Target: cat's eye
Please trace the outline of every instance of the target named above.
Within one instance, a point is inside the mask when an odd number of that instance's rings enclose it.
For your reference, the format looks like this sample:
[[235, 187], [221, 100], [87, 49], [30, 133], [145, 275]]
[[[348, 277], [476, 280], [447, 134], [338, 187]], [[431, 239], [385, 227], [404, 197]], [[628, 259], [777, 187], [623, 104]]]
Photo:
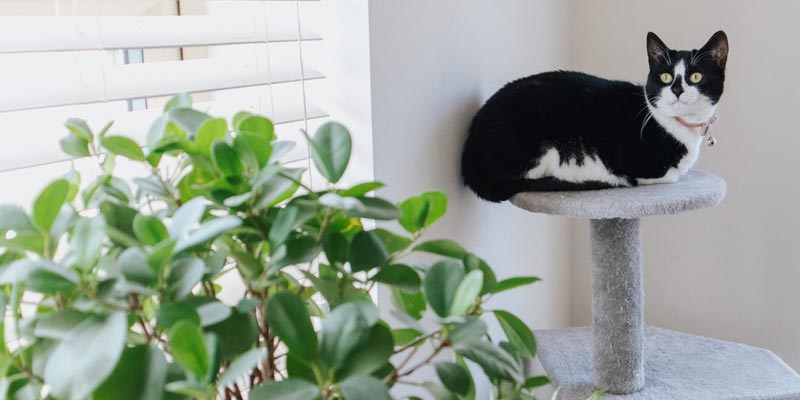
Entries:
[[660, 75], [660, 79], [663, 83], [668, 84], [671, 82], [672, 82], [673, 78], [671, 74], [667, 73], [663, 73]]
[[702, 80], [703, 76], [702, 74], [698, 72], [694, 72], [689, 76], [689, 80], [690, 82], [695, 84], [700, 82]]

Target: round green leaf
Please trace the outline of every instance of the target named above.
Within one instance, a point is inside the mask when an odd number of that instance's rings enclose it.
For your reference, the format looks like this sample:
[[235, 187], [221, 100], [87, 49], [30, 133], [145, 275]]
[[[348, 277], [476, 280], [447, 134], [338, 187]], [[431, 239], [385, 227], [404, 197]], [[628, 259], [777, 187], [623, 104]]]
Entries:
[[484, 278], [484, 282], [480, 294], [484, 295], [491, 292], [497, 284], [497, 280], [493, 270], [491, 268], [484, 260], [471, 253], [467, 252], [462, 260], [467, 271], [470, 271], [475, 269], [479, 269], [483, 272]]
[[503, 330], [511, 343], [522, 355], [531, 358], [535, 357], [536, 351], [536, 343], [535, 338], [531, 330], [524, 322], [514, 315], [506, 311], [499, 310], [495, 310], [494, 313]]
[[162, 112], [166, 113], [174, 109], [183, 108], [191, 108], [192, 104], [192, 100], [190, 94], [186, 93], [179, 93], [170, 98], [165, 105]]
[[35, 229], [27, 213], [20, 206], [4, 204], [6, 205], [0, 205], [0, 231], [12, 230], [18, 233], [26, 231], [34, 231]]
[[137, 214], [133, 221], [133, 229], [136, 236], [141, 242], [147, 245], [153, 246], [168, 238], [169, 234], [166, 228], [159, 218], [142, 214]]
[[383, 229], [376, 229], [372, 231], [381, 241], [389, 254], [393, 254], [405, 249], [412, 243], [412, 239], [402, 236], [398, 235], [390, 231]]
[[328, 317], [323, 320], [322, 327], [322, 335], [321, 352], [322, 358], [326, 365], [332, 368], [337, 368], [345, 364], [356, 349], [365, 342], [369, 334], [369, 325], [366, 317], [361, 311], [359, 306], [351, 302], [346, 302], [335, 308]]
[[48, 232], [52, 226], [61, 209], [61, 207], [66, 201], [69, 190], [69, 183], [64, 179], [59, 179], [49, 184], [37, 197], [34, 202], [33, 207], [32, 220], [35, 226], [44, 232]]
[[408, 232], [415, 233], [425, 227], [429, 226], [445, 214], [447, 206], [447, 199], [445, 194], [439, 191], [430, 191], [417, 196], [409, 198], [399, 204], [399, 206], [402, 211], [402, 215], [398, 221]]
[[381, 268], [379, 272], [373, 276], [370, 280], [398, 287], [400, 289], [407, 292], [419, 292], [421, 281], [419, 275], [415, 270], [408, 266], [400, 264], [395, 264]]
[[75, 258], [75, 264], [81, 269], [85, 271], [91, 269], [97, 261], [100, 255], [105, 237], [105, 223], [102, 218], [98, 217], [88, 218], [82, 217], [76, 222], [70, 242], [70, 248]]
[[427, 191], [420, 196], [425, 200], [428, 205], [428, 210], [424, 225], [429, 227], [444, 215], [447, 209], [447, 197], [442, 191]]
[[318, 345], [317, 337], [312, 325], [304, 302], [299, 296], [286, 292], [282, 292], [271, 296], [266, 306], [266, 316], [271, 328], [293, 353], [304, 360], [308, 361], [316, 358]]
[[118, 257], [117, 262], [124, 277], [128, 280], [139, 283], [144, 285], [148, 285], [156, 282], [157, 277], [154, 271], [149, 268], [147, 257], [142, 250], [136, 247], [130, 247], [122, 252]]
[[457, 343], [453, 346], [456, 352], [466, 358], [478, 364], [489, 378], [494, 379], [500, 379], [518, 382], [522, 380], [522, 367], [516, 359], [504, 350], [499, 348], [488, 341], [477, 339], [473, 339]]
[[123, 353], [118, 364], [111, 374], [92, 395], [95, 400], [123, 400], [162, 399], [166, 378], [168, 365], [162, 351], [155, 346], [139, 345], [134, 347], [126, 348]]
[[73, 134], [69, 134], [63, 138], [59, 142], [60, 148], [67, 154], [73, 157], [81, 158], [90, 156], [88, 145], [88, 141], [80, 137]]
[[449, 315], [462, 316], [466, 314], [475, 302], [480, 292], [483, 282], [483, 274], [481, 270], [476, 269], [468, 273], [460, 283], [455, 293], [453, 301], [451, 305]]
[[340, 380], [350, 376], [359, 374], [368, 375], [384, 366], [388, 361], [393, 352], [394, 345], [392, 332], [382, 324], [377, 324], [372, 327], [366, 340], [360, 347], [358, 351], [351, 355], [348, 360], [337, 373], [336, 379]]
[[361, 231], [354, 237], [349, 250], [349, 258], [353, 272], [368, 270], [382, 265], [388, 260], [388, 255], [383, 244], [377, 235], [370, 231]]
[[195, 198], [185, 203], [173, 214], [171, 223], [168, 230], [171, 238], [178, 238], [182, 236], [191, 229], [199, 222], [202, 217], [205, 210], [205, 199], [201, 198]]
[[344, 214], [353, 217], [366, 218], [380, 220], [393, 220], [399, 218], [401, 214], [401, 212], [398, 208], [388, 201], [377, 197], [357, 197], [363, 207], [356, 210], [345, 210]]
[[262, 168], [267, 164], [272, 153], [272, 144], [268, 138], [255, 133], [247, 132], [239, 132], [234, 139], [234, 147], [238, 152], [243, 163], [253, 170], [258, 170]]
[[261, 386], [252, 389], [248, 395], [248, 400], [318, 400], [320, 395], [320, 389], [315, 385], [305, 380], [291, 377], [281, 381], [271, 381]]
[[167, 281], [170, 293], [174, 299], [179, 300], [187, 296], [195, 285], [201, 280], [206, 265], [197, 257], [181, 258], [174, 262]]
[[202, 112], [189, 108], [175, 108], [165, 113], [167, 120], [175, 124], [191, 136], [193, 136], [206, 120], [211, 119], [210, 116]]
[[44, 294], [71, 293], [76, 287], [77, 278], [70, 279], [65, 271], [60, 271], [53, 269], [47, 269], [42, 268], [31, 271], [26, 280], [27, 289]]
[[188, 321], [196, 325], [200, 325], [200, 317], [194, 307], [184, 302], [170, 302], [160, 306], [156, 314], [157, 326], [159, 330], [168, 330], [178, 322], [184, 320]]
[[474, 316], [466, 316], [464, 323], [457, 323], [453, 324], [453, 327], [449, 332], [447, 337], [450, 342], [455, 344], [472, 340], [479, 340], [487, 334], [487, 327], [480, 317]]
[[442, 240], [435, 240], [427, 241], [415, 247], [414, 246], [414, 251], [426, 252], [430, 253], [458, 259], [462, 259], [466, 255], [466, 251], [458, 244], [450, 240], [440, 239]]
[[285, 266], [308, 262], [316, 258], [319, 254], [321, 250], [321, 245], [317, 243], [315, 239], [307, 236], [293, 237], [285, 241], [285, 243], [278, 248], [273, 256], [271, 264], [275, 268], [281, 268]]
[[347, 379], [340, 384], [340, 388], [343, 398], [347, 400], [391, 400], [391, 397], [386, 386], [382, 381], [370, 376], [357, 375]]
[[244, 353], [232, 362], [230, 364], [221, 375], [217, 382], [217, 385], [224, 387], [234, 382], [237, 378], [245, 375], [251, 372], [266, 355], [266, 349], [262, 348], [256, 348]]
[[197, 380], [203, 380], [208, 372], [210, 367], [210, 362], [208, 350], [200, 326], [188, 320], [180, 320], [169, 331], [169, 338], [168, 343], [171, 354], [177, 363], [188, 372], [192, 373]]
[[118, 155], [137, 161], [145, 161], [146, 159], [144, 154], [140, 146], [136, 142], [129, 138], [121, 136], [106, 136], [100, 138], [101, 145], [111, 152]]
[[65, 124], [65, 125], [70, 132], [76, 136], [90, 142], [93, 140], [93, 134], [91, 130], [85, 120], [80, 119], [76, 118], [69, 118]]
[[496, 285], [490, 292], [494, 294], [513, 289], [518, 287], [528, 285], [540, 281], [541, 279], [537, 277], [529, 276], [531, 277], [515, 277], [506, 279], [499, 282]]
[[222, 141], [217, 141], [213, 143], [211, 150], [211, 158], [215, 169], [225, 177], [236, 177], [241, 175], [242, 171], [242, 165], [238, 154], [234, 148]]
[[224, 140], [227, 132], [227, 122], [222, 118], [213, 118], [205, 121], [199, 127], [197, 132], [194, 137], [194, 146], [195, 150], [202, 154], [207, 156], [212, 155], [212, 144], [215, 142]]
[[381, 188], [385, 186], [385, 184], [381, 182], [368, 182], [359, 184], [338, 193], [344, 197], [360, 197], [365, 195], [370, 192], [374, 191]]
[[400, 210], [388, 201], [379, 198], [367, 197], [344, 197], [338, 194], [332, 193], [327, 193], [319, 198], [320, 204], [330, 207], [340, 209], [346, 216], [382, 220], [392, 220], [400, 217]]
[[394, 341], [396, 346], [402, 346], [406, 345], [421, 336], [422, 332], [418, 331], [417, 329], [411, 328], [401, 328], [397, 329], [393, 329], [392, 333]]
[[302, 168], [288, 168], [278, 165], [269, 165], [259, 173], [254, 184], [256, 193], [255, 200], [256, 208], [260, 209], [271, 207], [290, 197], [298, 189], [302, 174], [306, 171]]
[[228, 318], [231, 314], [231, 308], [218, 301], [213, 301], [197, 307], [196, 311], [200, 319], [200, 325], [204, 327], [218, 323]]
[[550, 379], [546, 376], [536, 376], [527, 379], [523, 385], [523, 387], [530, 389], [546, 385], [550, 383]]
[[421, 230], [424, 226], [428, 211], [429, 206], [425, 200], [420, 196], [416, 196], [407, 199], [399, 204], [398, 206], [401, 211], [401, 215], [398, 220], [398, 222], [404, 229], [410, 233], [415, 233]]
[[471, 380], [469, 373], [465, 368], [455, 363], [449, 362], [440, 362], [435, 365], [436, 372], [443, 385], [449, 390], [463, 396], [466, 395], [470, 388]]
[[262, 116], [250, 114], [235, 119], [235, 130], [240, 133], [245, 133], [252, 134], [265, 140], [268, 142], [272, 140], [274, 136], [274, 125], [270, 120]]
[[418, 320], [422, 318], [423, 313], [427, 307], [425, 298], [421, 292], [417, 293], [408, 293], [401, 290], [397, 287], [391, 287], [391, 299], [392, 303], [396, 308], [414, 319]]
[[229, 215], [208, 220], [196, 229], [190, 232], [186, 237], [179, 240], [175, 247], [174, 252], [179, 253], [187, 249], [212, 241], [222, 234], [240, 226], [243, 222], [236, 216]]
[[350, 157], [352, 144], [350, 134], [346, 127], [336, 122], [328, 122], [319, 127], [316, 132], [313, 139], [309, 139], [309, 145], [315, 165], [320, 172], [329, 182], [334, 183], [338, 182], [346, 170]]
[[67, 337], [58, 344], [51, 354], [44, 369], [43, 377], [50, 387], [52, 396], [59, 398], [79, 399], [86, 398], [112, 373], [123, 351], [127, 334], [127, 323], [125, 313], [118, 312], [104, 318], [98, 317], [90, 318], [81, 323], [68, 333]]
[[435, 264], [427, 273], [424, 280], [424, 290], [428, 303], [435, 312], [441, 317], [448, 317], [460, 283], [464, 277], [464, 270], [459, 264], [451, 260], [444, 260]]
[[317, 206], [312, 203], [301, 201], [294, 201], [279, 211], [273, 223], [269, 232], [269, 240], [271, 245], [275, 246], [281, 243], [288, 237], [290, 232], [296, 229], [316, 214]]
[[255, 344], [258, 333], [258, 327], [253, 314], [251, 310], [247, 310], [241, 307], [242, 303], [233, 309], [230, 316], [225, 320], [213, 325], [206, 327], [205, 330], [212, 333], [218, 338], [219, 350], [219, 358], [222, 360], [227, 360], [250, 349]]

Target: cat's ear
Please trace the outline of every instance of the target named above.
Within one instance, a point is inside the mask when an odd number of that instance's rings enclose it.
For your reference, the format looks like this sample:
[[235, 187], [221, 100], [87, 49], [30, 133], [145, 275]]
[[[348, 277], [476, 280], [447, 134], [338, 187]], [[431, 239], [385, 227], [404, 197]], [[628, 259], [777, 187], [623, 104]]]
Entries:
[[720, 67], [724, 69], [726, 65], [728, 53], [728, 42], [726, 34], [721, 30], [716, 32], [698, 52], [698, 54], [708, 53], [711, 57]]
[[652, 68], [662, 60], [668, 62], [669, 58], [668, 53], [669, 49], [664, 43], [656, 34], [652, 32], [648, 32], [647, 37], [647, 49], [649, 64], [651, 68]]

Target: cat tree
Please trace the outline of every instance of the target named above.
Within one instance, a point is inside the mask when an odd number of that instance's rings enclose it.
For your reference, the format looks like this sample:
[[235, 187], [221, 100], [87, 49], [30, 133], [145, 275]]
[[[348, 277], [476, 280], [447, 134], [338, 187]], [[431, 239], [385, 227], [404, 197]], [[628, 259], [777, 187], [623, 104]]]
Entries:
[[510, 200], [514, 205], [531, 212], [590, 219], [591, 231], [592, 309], [593, 318], [592, 327], [562, 329], [537, 332], [539, 358], [548, 375], [558, 385], [562, 385], [561, 400], [585, 399], [598, 389], [606, 389], [605, 399], [631, 399], [666, 400], [689, 399], [783, 400], [800, 399], [800, 376], [772, 353], [763, 349], [645, 326], [640, 217], [669, 214], [716, 206], [725, 197], [726, 185], [722, 179], [702, 171], [690, 171], [678, 183], [593, 191], [519, 193]]

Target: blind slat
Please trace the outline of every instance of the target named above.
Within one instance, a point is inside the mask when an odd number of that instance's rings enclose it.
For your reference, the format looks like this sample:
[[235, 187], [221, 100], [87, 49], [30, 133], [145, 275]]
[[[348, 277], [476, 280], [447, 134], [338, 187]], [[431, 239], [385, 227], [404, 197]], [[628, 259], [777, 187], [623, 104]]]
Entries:
[[[299, 69], [283, 62], [269, 69], [254, 63], [233, 63], [215, 59], [198, 60], [119, 65], [104, 67], [85, 68], [79, 71], [55, 71], [47, 76], [37, 72], [12, 76], [0, 76], [0, 87], [7, 89], [0, 91], [0, 112], [15, 111], [31, 109], [170, 95], [183, 92], [198, 92], [301, 81]], [[325, 77], [313, 68], [307, 67], [304, 76], [307, 81]]]
[[[258, 43], [297, 41], [299, 33], [295, 30], [271, 31], [267, 34], [263, 17], [189, 16], [118, 16], [98, 17], [78, 16], [72, 17], [35, 16], [31, 17], [0, 17], [0, 53], [14, 53], [116, 49], [179, 47]], [[302, 32], [302, 40], [320, 40], [319, 36], [311, 32]]]
[[[36, 130], [37, 141], [22, 141], [12, 146], [6, 146], [0, 147], [0, 173], [20, 169], [66, 161], [71, 158], [60, 150], [58, 140], [68, 134], [67, 129], [54, 127], [45, 132]], [[146, 143], [146, 136], [151, 123], [161, 114], [161, 110], [141, 110], [121, 114], [114, 118], [114, 124], [109, 133], [113, 135], [124, 135], [132, 138], [141, 144]], [[281, 140], [295, 140], [301, 148], [304, 144], [303, 137], [292, 130], [293, 135], [280, 134], [281, 126], [295, 124], [303, 119], [302, 103], [273, 118]], [[319, 120], [329, 117], [325, 111], [315, 106], [310, 106], [308, 112], [308, 120]], [[201, 111], [212, 108], [210, 112], [215, 116], [228, 116], [214, 112], [212, 103], [199, 103], [194, 106]], [[294, 153], [304, 153], [305, 149], [297, 148]], [[297, 155], [286, 159], [293, 160], [298, 159]]]

